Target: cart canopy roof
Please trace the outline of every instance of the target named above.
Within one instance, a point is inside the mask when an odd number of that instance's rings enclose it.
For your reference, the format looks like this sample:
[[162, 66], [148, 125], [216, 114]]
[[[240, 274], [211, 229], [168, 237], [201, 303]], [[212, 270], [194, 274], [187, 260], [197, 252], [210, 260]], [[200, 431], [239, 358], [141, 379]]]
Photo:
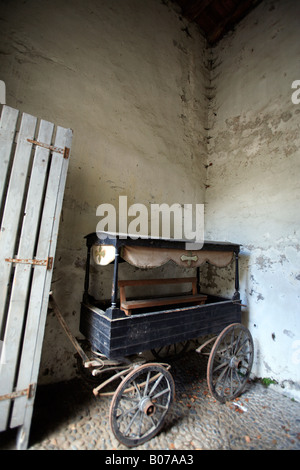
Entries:
[[187, 240], [180, 240], [144, 237], [134, 238], [127, 234], [122, 234], [104, 232], [92, 233], [86, 236], [87, 246], [91, 248], [94, 262], [100, 265], [106, 265], [115, 260], [116, 248], [122, 259], [134, 266], [142, 268], [152, 268], [161, 266], [171, 260], [182, 267], [197, 267], [206, 262], [219, 267], [224, 267], [230, 264], [234, 253], [239, 254], [240, 245], [232, 243], [226, 242], [206, 241], [202, 244], [193, 243]]

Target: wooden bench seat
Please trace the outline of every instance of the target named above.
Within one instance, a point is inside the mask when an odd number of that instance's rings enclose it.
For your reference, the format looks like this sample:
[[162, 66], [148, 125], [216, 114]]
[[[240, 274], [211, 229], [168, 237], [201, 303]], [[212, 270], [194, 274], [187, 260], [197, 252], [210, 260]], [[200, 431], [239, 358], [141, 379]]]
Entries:
[[[120, 295], [120, 308], [124, 311], [126, 315], [131, 315], [131, 310], [136, 309], [167, 305], [183, 304], [187, 304], [189, 303], [198, 305], [205, 303], [207, 296], [202, 294], [197, 294], [197, 280], [196, 276], [191, 278], [181, 278], [159, 279], [135, 280], [131, 280], [119, 281]], [[192, 285], [192, 294], [145, 299], [135, 300], [126, 300], [125, 287], [130, 286], [145, 286], [161, 284], [185, 284], [190, 282]]]

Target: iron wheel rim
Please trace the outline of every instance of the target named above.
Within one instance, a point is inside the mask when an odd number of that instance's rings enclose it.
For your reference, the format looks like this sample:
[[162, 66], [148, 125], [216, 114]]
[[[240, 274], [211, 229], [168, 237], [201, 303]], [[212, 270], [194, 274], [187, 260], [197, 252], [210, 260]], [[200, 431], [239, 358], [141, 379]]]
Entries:
[[114, 435], [120, 442], [128, 447], [134, 447], [142, 444], [154, 437], [162, 428], [168, 411], [173, 401], [175, 393], [175, 387], [173, 379], [169, 371], [159, 364], [146, 364], [139, 367], [127, 375], [116, 390], [111, 403], [110, 412], [110, 425]]
[[249, 330], [241, 324], [237, 323], [228, 326], [222, 331], [216, 340], [210, 354], [207, 369], [207, 381], [210, 392], [216, 399], [222, 403], [233, 400], [243, 392], [249, 378], [251, 372], [253, 361], [254, 349], [253, 340]]

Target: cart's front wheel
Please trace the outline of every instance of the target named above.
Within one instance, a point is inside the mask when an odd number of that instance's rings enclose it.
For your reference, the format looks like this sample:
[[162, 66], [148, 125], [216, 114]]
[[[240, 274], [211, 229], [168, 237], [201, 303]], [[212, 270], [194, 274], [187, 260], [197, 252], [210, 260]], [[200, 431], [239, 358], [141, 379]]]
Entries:
[[115, 437], [122, 443], [128, 447], [132, 447], [142, 444], [150, 439], [160, 431], [163, 425], [165, 417], [172, 402], [174, 397], [175, 391], [174, 381], [169, 371], [159, 364], [145, 364], [130, 372], [117, 388], [112, 400], [110, 410], [110, 424]]
[[207, 372], [207, 379], [210, 392], [217, 400], [223, 403], [232, 400], [241, 394], [249, 378], [253, 362], [253, 355], [254, 349], [252, 337], [248, 329], [239, 323], [235, 323], [225, 328], [218, 337], [211, 351], [208, 363]]

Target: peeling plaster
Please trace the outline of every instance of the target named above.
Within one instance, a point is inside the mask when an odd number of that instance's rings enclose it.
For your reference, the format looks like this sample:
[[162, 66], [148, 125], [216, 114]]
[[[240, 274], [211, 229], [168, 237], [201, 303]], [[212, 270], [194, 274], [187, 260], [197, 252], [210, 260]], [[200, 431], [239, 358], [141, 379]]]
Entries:
[[[300, 4], [290, 0], [265, 1], [261, 4], [239, 24], [238, 28], [213, 49], [213, 57], [216, 75], [211, 84], [216, 90], [209, 109], [209, 133], [208, 160], [211, 164], [207, 169], [206, 214], [206, 238], [242, 243], [240, 270], [240, 290], [242, 302], [247, 306], [244, 310], [244, 320], [253, 335], [256, 349], [253, 374], [262, 377], [271, 375], [279, 383], [290, 381], [296, 385], [300, 383], [300, 369], [296, 359], [295, 344], [300, 335], [300, 322], [299, 307], [300, 303], [299, 274], [300, 258], [299, 254], [300, 228], [299, 210], [300, 204], [300, 135], [299, 106], [292, 105], [291, 96], [291, 83], [298, 77], [299, 69], [294, 58], [300, 56], [299, 30], [296, 19], [300, 14]], [[209, 277], [213, 281], [211, 291], [229, 292], [229, 282], [225, 281], [223, 275], [214, 271]]]
[[284, 329], [283, 332], [283, 334], [287, 335], [288, 337], [293, 338], [295, 337], [295, 334], [291, 331]]

